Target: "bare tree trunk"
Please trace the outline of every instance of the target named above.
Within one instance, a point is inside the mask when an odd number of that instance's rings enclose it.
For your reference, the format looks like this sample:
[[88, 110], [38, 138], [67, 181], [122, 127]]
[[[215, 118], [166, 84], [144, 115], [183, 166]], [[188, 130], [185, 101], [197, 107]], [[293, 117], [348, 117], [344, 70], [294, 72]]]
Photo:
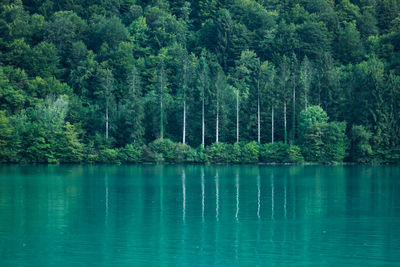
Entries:
[[163, 119], [163, 85], [163, 69], [161, 69], [160, 74], [160, 138], [162, 141], [164, 136]]
[[257, 136], [258, 134], [258, 142], [260, 145], [261, 141], [261, 131], [260, 114], [260, 96], [258, 92], [257, 107], [257, 114], [258, 112], [257, 116], [258, 130]]
[[163, 140], [164, 133], [163, 124], [163, 96], [161, 92], [160, 101], [160, 139]]
[[286, 108], [286, 100], [284, 103], [284, 143], [287, 144], [287, 123]]
[[182, 143], [185, 144], [186, 140], [186, 100], [184, 100], [183, 107], [183, 138]]
[[217, 106], [216, 121], [216, 143], [220, 142], [219, 141], [219, 101], [217, 96]]
[[305, 101], [305, 110], [307, 110], [308, 106], [307, 97], [307, 93], [306, 89], [304, 93]]
[[106, 134], [106, 139], [108, 139], [109, 135], [109, 115], [108, 104], [106, 107], [106, 123], [105, 128], [106, 126], [106, 131], [105, 136]]
[[271, 117], [272, 120], [271, 125], [271, 142], [274, 143], [274, 106], [272, 106]]
[[186, 142], [186, 94], [187, 76], [187, 62], [186, 53], [185, 55], [183, 65], [183, 130], [182, 143], [185, 144]]
[[[205, 145], [205, 112], [204, 107], [205, 109], [204, 91], [203, 91], [202, 106], [202, 145], [203, 149]], [[204, 90], [204, 88], [202, 89]]]
[[237, 89], [236, 100], [236, 129], [237, 127], [236, 132], [236, 142], [239, 143], [239, 92]]
[[291, 142], [294, 144], [295, 143], [296, 129], [296, 90], [294, 86], [293, 91], [293, 107], [292, 124], [292, 138]]

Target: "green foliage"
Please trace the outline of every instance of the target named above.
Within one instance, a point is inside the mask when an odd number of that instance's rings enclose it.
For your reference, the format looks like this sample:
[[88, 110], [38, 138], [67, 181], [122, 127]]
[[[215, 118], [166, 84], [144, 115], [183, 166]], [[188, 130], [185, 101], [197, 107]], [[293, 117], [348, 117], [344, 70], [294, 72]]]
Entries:
[[363, 163], [367, 163], [372, 155], [372, 148], [370, 142], [372, 135], [372, 133], [366, 129], [365, 128], [364, 126], [360, 125], [353, 125], [352, 129], [351, 130], [351, 160], [355, 162]]
[[253, 142], [247, 143], [241, 146], [241, 153], [240, 162], [245, 163], [257, 163], [259, 160], [259, 151], [260, 147], [258, 143], [254, 141]]
[[137, 163], [142, 161], [143, 150], [142, 147], [139, 147], [132, 144], [127, 144], [125, 147], [120, 149], [119, 152], [119, 157], [121, 162], [128, 163]]
[[299, 163], [303, 162], [303, 157], [298, 146], [293, 146], [279, 142], [274, 143], [270, 143], [262, 145], [260, 149], [260, 161], [266, 163]]
[[331, 122], [325, 125], [323, 137], [324, 149], [324, 155], [323, 162], [334, 163], [341, 163], [347, 155], [347, 151], [349, 147], [349, 142], [347, 137], [345, 133], [346, 131], [346, 122]]
[[5, 112], [0, 110], [0, 162], [2, 162], [7, 161], [7, 157], [9, 153], [8, 151], [13, 131], [13, 129], [10, 124], [10, 121], [6, 115]]
[[58, 140], [57, 144], [59, 148], [57, 152], [57, 157], [61, 163], [78, 163], [83, 161], [83, 156], [84, 146], [80, 140], [78, 131], [75, 126], [66, 121], [64, 126], [64, 130], [62, 134], [60, 139]]
[[328, 163], [338, 163], [342, 162], [347, 154], [346, 153], [348, 146], [348, 140], [346, 134], [346, 122], [328, 122], [328, 118], [325, 111], [320, 106], [310, 106], [307, 110], [303, 110], [300, 114], [299, 121], [299, 138], [301, 150], [306, 161]]
[[231, 149], [231, 145], [220, 142], [216, 143], [214, 143], [206, 148], [206, 152], [210, 162], [217, 163], [227, 163], [231, 162], [232, 158], [232, 156], [230, 153]]
[[102, 163], [118, 163], [120, 162], [118, 156], [118, 150], [114, 149], [107, 148], [99, 151], [98, 158], [97, 162]]
[[[3, 1], [0, 5], [0, 108], [1, 131], [0, 158], [5, 162], [137, 162], [227, 162], [236, 163], [261, 161], [300, 162], [302, 153], [307, 161], [336, 163], [346, 159], [348, 144], [345, 127], [352, 143], [348, 160], [363, 163], [398, 162], [400, 142], [400, 2], [396, 0], [362, 1], [339, 0], [335, 1], [257, 1], [253, 0], [151, 1], [19, 1]], [[280, 144], [256, 145], [260, 127], [260, 142], [270, 141], [298, 144], [300, 148]], [[174, 143], [181, 139], [185, 116], [185, 145]], [[237, 119], [241, 143], [236, 144]], [[328, 122], [328, 115], [332, 120], [345, 122]], [[216, 129], [218, 112], [218, 140]]]
[[150, 143], [149, 143], [148, 147], [155, 155], [159, 155], [157, 161], [160, 161], [173, 162], [173, 161], [175, 157], [175, 150], [176, 144], [172, 141], [169, 139], [158, 139], [154, 141]]

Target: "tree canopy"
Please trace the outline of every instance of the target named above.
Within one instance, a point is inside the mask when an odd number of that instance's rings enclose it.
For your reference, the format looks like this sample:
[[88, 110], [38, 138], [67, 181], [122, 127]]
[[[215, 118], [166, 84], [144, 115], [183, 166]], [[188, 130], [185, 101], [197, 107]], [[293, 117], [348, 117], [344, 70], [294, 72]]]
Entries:
[[[209, 152], [219, 150], [238, 155], [238, 151], [245, 151], [238, 161], [249, 162], [274, 158], [270, 151], [300, 159], [302, 153], [305, 161], [340, 162], [344, 160], [360, 162], [397, 162], [400, 156], [400, 0], [349, 1], [308, 0], [300, 1], [254, 0], [150, 1], [137, 0], [73, 1], [39, 1], [9, 0], [0, 3], [0, 162], [112, 162], [118, 155], [127, 160], [166, 158], [154, 144], [152, 150], [148, 144], [159, 138], [185, 143], [173, 148], [177, 151], [196, 151], [199, 161], [211, 160], [207, 153], [190, 147], [210, 147]], [[271, 142], [283, 142], [278, 144], [260, 145]], [[289, 146], [299, 145], [301, 151]]]

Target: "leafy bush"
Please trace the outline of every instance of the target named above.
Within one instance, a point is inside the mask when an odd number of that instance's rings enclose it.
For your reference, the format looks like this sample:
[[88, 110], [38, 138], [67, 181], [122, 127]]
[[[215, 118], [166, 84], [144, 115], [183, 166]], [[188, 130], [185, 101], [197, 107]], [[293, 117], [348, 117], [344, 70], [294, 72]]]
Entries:
[[288, 161], [285, 162], [289, 163], [300, 163], [304, 161], [303, 154], [302, 156], [301, 149], [297, 146], [293, 145], [289, 147], [288, 154]]
[[187, 162], [193, 162], [188, 159], [190, 152], [193, 150], [189, 145], [181, 143], [176, 143], [173, 157], [173, 161], [178, 163]]
[[230, 154], [232, 150], [231, 145], [220, 142], [216, 143], [214, 143], [206, 148], [206, 152], [210, 162], [217, 163], [226, 163], [231, 162], [232, 158]]
[[335, 163], [342, 162], [346, 155], [346, 151], [348, 147], [348, 141], [345, 133], [346, 129], [346, 122], [328, 122], [328, 118], [325, 111], [320, 106], [310, 106], [307, 110], [303, 110], [300, 114], [299, 119], [299, 140], [302, 154], [306, 160], [312, 162]]
[[297, 146], [291, 146], [287, 144], [280, 142], [270, 143], [262, 145], [260, 149], [260, 158], [261, 162], [270, 163], [298, 163], [303, 161], [303, 157], [301, 154], [300, 148]]
[[157, 162], [161, 162], [165, 161], [170, 162], [174, 162], [175, 155], [175, 151], [176, 143], [175, 143], [169, 139], [158, 139], [151, 142], [148, 146], [149, 150], [156, 155], [155, 160]]
[[125, 148], [120, 149], [119, 154], [119, 158], [121, 162], [131, 163], [135, 163], [143, 161], [142, 160], [142, 156], [143, 152], [141, 147], [136, 146], [132, 144], [129, 144], [124, 147]]
[[366, 129], [365, 128], [364, 126], [360, 125], [353, 125], [352, 129], [351, 130], [351, 157], [350, 157], [352, 161], [360, 163], [366, 163], [372, 160], [372, 154], [373, 156], [372, 148], [370, 142], [372, 135], [372, 133]]
[[331, 122], [326, 124], [323, 130], [324, 132], [323, 138], [324, 148], [323, 162], [330, 163], [336, 163], [343, 162], [343, 160], [347, 154], [346, 152], [349, 146], [348, 138], [345, 133], [346, 129], [346, 122]]
[[204, 163], [209, 162], [209, 157], [207, 153], [205, 148], [201, 146], [200, 146], [195, 150], [193, 150], [194, 162], [200, 163]]
[[254, 141], [252, 142], [241, 145], [241, 154], [240, 161], [243, 163], [255, 163], [259, 161], [259, 153], [260, 147], [258, 143]]
[[98, 157], [98, 161], [102, 163], [119, 163], [118, 155], [118, 151], [115, 149], [105, 148], [107, 149], [100, 150], [99, 153]]

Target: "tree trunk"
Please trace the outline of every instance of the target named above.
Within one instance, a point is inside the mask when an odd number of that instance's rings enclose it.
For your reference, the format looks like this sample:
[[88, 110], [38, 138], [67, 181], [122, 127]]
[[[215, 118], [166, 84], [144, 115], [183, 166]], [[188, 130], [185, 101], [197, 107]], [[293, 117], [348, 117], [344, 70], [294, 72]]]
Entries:
[[216, 143], [220, 142], [219, 141], [219, 101], [217, 97], [217, 106], [216, 121]]
[[260, 96], [258, 91], [257, 107], [257, 117], [258, 131], [257, 136], [258, 134], [258, 142], [260, 145], [261, 141], [261, 132], [260, 115]]
[[236, 100], [236, 129], [237, 127], [236, 132], [236, 142], [239, 143], [239, 92], [237, 89]]
[[307, 96], [307, 91], [306, 89], [304, 93], [305, 101], [305, 109], [306, 111], [308, 107]]
[[272, 106], [271, 116], [272, 120], [271, 125], [271, 143], [274, 143], [274, 107]]
[[203, 87], [203, 91], [202, 106], [202, 145], [203, 149], [205, 145], [205, 109], [204, 111], [205, 105], [204, 93], [204, 89]]
[[106, 129], [105, 129], [106, 131], [105, 136], [106, 134], [106, 139], [108, 139], [109, 135], [109, 113], [108, 106], [106, 106], [106, 126], [105, 124]]
[[284, 143], [287, 144], [287, 121], [286, 106], [286, 100], [284, 103]]
[[163, 121], [163, 70], [161, 70], [160, 77], [160, 138], [162, 141], [164, 136]]
[[186, 100], [184, 100], [183, 107], [183, 134], [182, 143], [185, 144], [186, 140]]
[[295, 143], [296, 127], [296, 90], [297, 89], [293, 88], [293, 106], [292, 123], [292, 141], [293, 145]]

